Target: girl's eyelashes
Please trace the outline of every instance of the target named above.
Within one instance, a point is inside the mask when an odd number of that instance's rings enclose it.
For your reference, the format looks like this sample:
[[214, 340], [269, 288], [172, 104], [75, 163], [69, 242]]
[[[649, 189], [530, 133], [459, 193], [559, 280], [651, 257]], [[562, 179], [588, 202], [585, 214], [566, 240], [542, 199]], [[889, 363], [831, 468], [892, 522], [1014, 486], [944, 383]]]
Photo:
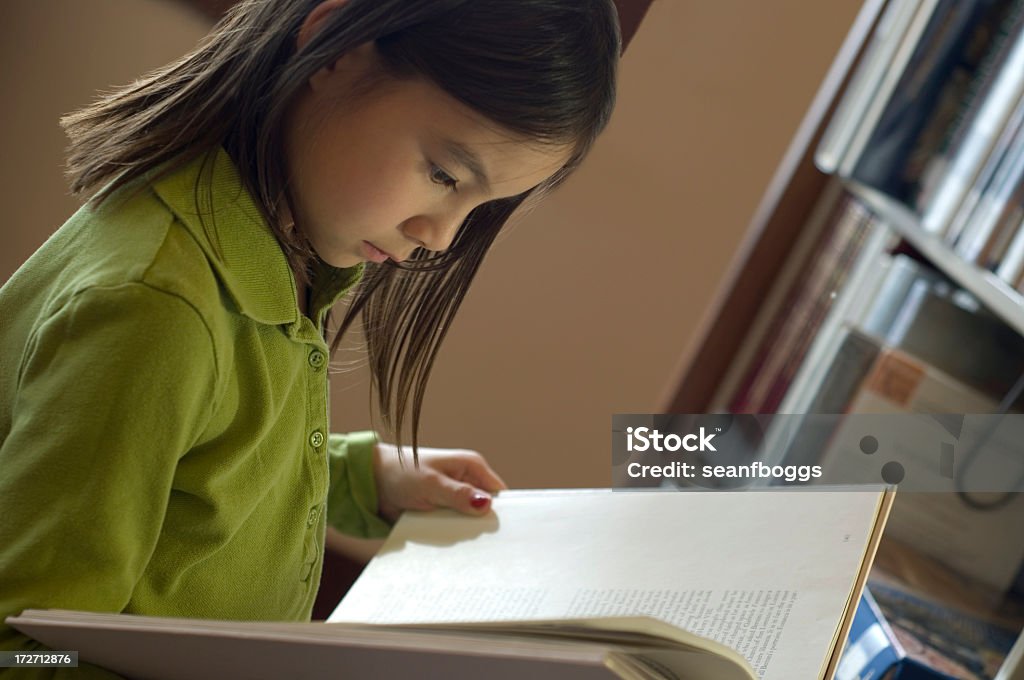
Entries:
[[454, 178], [444, 170], [431, 162], [430, 169], [430, 179], [433, 183], [445, 186], [448, 189], [452, 191], [457, 191], [458, 180]]

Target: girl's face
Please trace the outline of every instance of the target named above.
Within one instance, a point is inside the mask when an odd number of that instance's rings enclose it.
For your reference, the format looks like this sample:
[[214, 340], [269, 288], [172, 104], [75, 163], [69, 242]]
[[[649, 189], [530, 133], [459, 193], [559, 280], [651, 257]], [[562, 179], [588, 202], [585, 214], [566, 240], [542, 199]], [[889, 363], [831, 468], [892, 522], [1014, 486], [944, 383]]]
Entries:
[[286, 157], [289, 168], [292, 218], [323, 261], [336, 267], [349, 267], [364, 261], [405, 260], [418, 246], [433, 251], [445, 251], [469, 212], [484, 202], [521, 194], [551, 176], [569, 157], [570, 149], [545, 147], [517, 140], [428, 81], [421, 79], [397, 80], [386, 78], [369, 93], [354, 99], [350, 96], [354, 85], [374, 67], [375, 48], [369, 44], [347, 54], [332, 66], [315, 75], [292, 109], [286, 131]]

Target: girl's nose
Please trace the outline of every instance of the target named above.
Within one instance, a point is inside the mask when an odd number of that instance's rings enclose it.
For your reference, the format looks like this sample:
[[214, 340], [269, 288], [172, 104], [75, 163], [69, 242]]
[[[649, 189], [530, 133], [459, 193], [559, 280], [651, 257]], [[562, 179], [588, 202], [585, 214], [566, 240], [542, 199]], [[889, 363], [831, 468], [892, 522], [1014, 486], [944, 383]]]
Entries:
[[406, 221], [403, 229], [405, 236], [430, 251], [439, 252], [446, 250], [452, 243], [465, 218], [461, 215], [450, 214], [446, 215], [429, 216], [423, 215]]

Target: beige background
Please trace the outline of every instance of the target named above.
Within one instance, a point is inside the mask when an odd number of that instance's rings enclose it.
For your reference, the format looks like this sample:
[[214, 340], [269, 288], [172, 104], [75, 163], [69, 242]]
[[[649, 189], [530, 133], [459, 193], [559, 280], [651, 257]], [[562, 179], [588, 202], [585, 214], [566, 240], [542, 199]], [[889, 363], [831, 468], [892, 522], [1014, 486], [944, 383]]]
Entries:
[[[624, 59], [616, 117], [584, 167], [565, 187], [500, 238], [467, 300], [437, 364], [426, 407], [423, 440], [430, 445], [469, 447], [483, 451], [512, 486], [607, 486], [610, 482], [610, 414], [654, 411], [674, 365], [687, 346], [771, 176], [860, 6], [859, 0], [656, 0]], [[206, 30], [205, 20], [169, 0], [92, 0], [46, 4], [33, 0], [4, 0], [0, 47], [0, 90], [4, 97], [0, 135], [0, 180], [5, 216], [0, 278], [3, 282], [78, 205], [66, 191], [61, 168], [64, 140], [57, 117], [88, 102], [96, 91], [123, 83], [186, 52]], [[369, 426], [367, 374], [354, 369], [333, 378], [333, 426], [340, 431]]]

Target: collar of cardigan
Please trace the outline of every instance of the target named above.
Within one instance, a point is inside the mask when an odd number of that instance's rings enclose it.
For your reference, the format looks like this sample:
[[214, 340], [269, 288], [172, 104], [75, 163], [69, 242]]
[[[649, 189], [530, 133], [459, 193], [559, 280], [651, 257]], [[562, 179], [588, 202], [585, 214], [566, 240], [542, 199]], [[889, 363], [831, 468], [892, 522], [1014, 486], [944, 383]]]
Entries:
[[[224, 149], [219, 148], [210, 153], [205, 153], [153, 182], [154, 191], [193, 235], [203, 250], [227, 292], [242, 313], [261, 323], [274, 324], [296, 323], [300, 318], [295, 280], [284, 252], [249, 192], [245, 189], [233, 161]], [[364, 269], [363, 265], [342, 269], [319, 262], [316, 270], [310, 310], [318, 326], [329, 308], [359, 281]]]

